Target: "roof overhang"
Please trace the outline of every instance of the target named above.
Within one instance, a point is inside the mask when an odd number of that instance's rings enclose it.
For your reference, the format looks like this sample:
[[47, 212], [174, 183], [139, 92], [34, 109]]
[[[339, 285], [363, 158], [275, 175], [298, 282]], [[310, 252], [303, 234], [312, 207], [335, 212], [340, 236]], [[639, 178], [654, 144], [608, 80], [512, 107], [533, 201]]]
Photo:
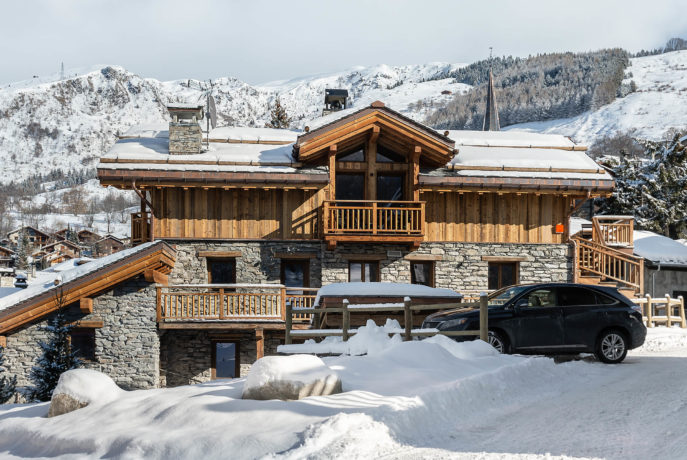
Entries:
[[66, 306], [85, 298], [93, 296], [110, 289], [114, 286], [133, 277], [143, 274], [147, 269], [167, 274], [174, 267], [176, 252], [169, 244], [160, 241], [140, 251], [118, 260], [93, 272], [42, 292], [35, 296], [24, 300], [12, 306], [0, 311], [0, 334], [6, 334], [26, 324], [40, 319], [57, 310], [56, 292], [61, 288], [62, 304]]
[[329, 153], [331, 147], [336, 146], [339, 153], [347, 146], [352, 146], [364, 140], [373, 133], [377, 133], [379, 142], [387, 142], [413, 150], [420, 146], [421, 151], [420, 162], [433, 166], [443, 166], [452, 159], [455, 153], [455, 142], [449, 138], [397, 112], [385, 107], [381, 102], [375, 102], [371, 106], [358, 111], [299, 136], [293, 148], [295, 158], [304, 163], [311, 163], [316, 162]]
[[494, 177], [472, 176], [426, 176], [420, 175], [419, 180], [420, 189], [430, 190], [438, 188], [446, 188], [460, 190], [483, 191], [503, 191], [516, 192], [545, 191], [563, 194], [567, 193], [588, 193], [594, 196], [608, 196], [614, 188], [614, 182], [606, 180], [580, 179], [553, 179], [518, 177]]

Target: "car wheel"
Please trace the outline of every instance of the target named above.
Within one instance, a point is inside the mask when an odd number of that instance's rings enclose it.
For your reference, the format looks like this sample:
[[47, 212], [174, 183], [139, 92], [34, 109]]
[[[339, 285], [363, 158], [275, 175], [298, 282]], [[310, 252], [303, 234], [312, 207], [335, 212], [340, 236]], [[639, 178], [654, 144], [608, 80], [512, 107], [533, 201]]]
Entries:
[[488, 343], [494, 347], [499, 353], [508, 353], [508, 343], [504, 336], [499, 332], [490, 330], [488, 333]]
[[622, 362], [625, 358], [627, 353], [627, 340], [625, 334], [617, 330], [611, 330], [601, 333], [597, 342], [595, 354], [599, 360], [605, 363], [614, 364]]

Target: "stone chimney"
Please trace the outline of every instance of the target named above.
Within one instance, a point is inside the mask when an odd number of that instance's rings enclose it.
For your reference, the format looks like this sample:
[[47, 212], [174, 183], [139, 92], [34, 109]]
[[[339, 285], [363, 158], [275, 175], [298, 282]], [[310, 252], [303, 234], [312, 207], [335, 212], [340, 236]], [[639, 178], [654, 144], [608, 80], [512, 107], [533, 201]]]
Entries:
[[202, 141], [202, 131], [198, 121], [203, 119], [204, 114], [202, 105], [197, 105], [175, 104], [167, 107], [171, 117], [169, 125], [169, 154], [174, 155], [184, 155], [197, 154], [201, 153]]

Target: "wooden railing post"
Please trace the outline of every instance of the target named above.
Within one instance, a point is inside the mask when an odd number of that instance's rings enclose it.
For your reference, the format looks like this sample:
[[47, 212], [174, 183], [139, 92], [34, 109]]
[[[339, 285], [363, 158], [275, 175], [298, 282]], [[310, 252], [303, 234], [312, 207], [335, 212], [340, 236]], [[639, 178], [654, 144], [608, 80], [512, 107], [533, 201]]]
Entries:
[[162, 301], [161, 290], [161, 286], [156, 286], [156, 293], [157, 313], [157, 322], [160, 322], [162, 319], [162, 304], [161, 299]]
[[378, 225], [377, 206], [377, 202], [373, 202], [372, 205], [372, 220], [373, 234], [377, 235], [378, 231]]
[[684, 300], [683, 296], [679, 296], [678, 298], [679, 304], [679, 310], [681, 321], [681, 328], [687, 328], [687, 320], [685, 316], [684, 304]]
[[284, 313], [285, 315], [285, 344], [291, 344], [292, 342], [291, 336], [292, 322], [292, 307], [290, 303], [285, 305]]
[[488, 343], [488, 298], [486, 293], [482, 292], [480, 295], [480, 339], [483, 341]]
[[325, 201], [324, 203], [323, 210], [323, 231], [324, 235], [329, 234], [330, 230], [330, 206], [329, 201]]
[[672, 310], [671, 299], [670, 295], [666, 294], [665, 296], [666, 306], [666, 326], [671, 328], [672, 322], [671, 318], [672, 314]]
[[219, 317], [220, 319], [224, 319], [225, 315], [224, 308], [224, 289], [220, 287], [219, 292], [219, 300], [218, 304], [219, 310]]
[[404, 324], [405, 328], [404, 341], [412, 341], [412, 327], [413, 319], [411, 307], [411, 299], [408, 297], [404, 297]]
[[[282, 287], [280, 290], [280, 315], [282, 318], [282, 320], [286, 320], [286, 305], [287, 307], [286, 298], [286, 287]], [[289, 302], [289, 306], [291, 306], [291, 302]]]
[[343, 341], [347, 341], [349, 337], [350, 319], [350, 313], [348, 309], [349, 305], [348, 299], [343, 299], [342, 306], [343, 306], [342, 317], [342, 333]]
[[647, 327], [653, 327], [653, 314], [652, 299], [651, 297], [648, 293], [646, 296], [647, 303], [646, 301], [647, 309]]

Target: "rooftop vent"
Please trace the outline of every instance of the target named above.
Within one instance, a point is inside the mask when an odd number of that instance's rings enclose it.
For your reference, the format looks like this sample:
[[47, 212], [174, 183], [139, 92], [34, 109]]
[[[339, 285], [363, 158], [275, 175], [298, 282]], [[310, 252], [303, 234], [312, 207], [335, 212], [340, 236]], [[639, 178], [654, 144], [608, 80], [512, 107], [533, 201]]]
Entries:
[[203, 120], [203, 105], [198, 105], [176, 104], [167, 106], [171, 119], [169, 126], [169, 153], [173, 155], [181, 155], [198, 154], [201, 152], [202, 140], [202, 131], [198, 121]]
[[346, 89], [325, 89], [325, 108], [323, 109], [322, 116], [327, 115], [334, 112], [347, 108], [347, 104], [348, 92]]

